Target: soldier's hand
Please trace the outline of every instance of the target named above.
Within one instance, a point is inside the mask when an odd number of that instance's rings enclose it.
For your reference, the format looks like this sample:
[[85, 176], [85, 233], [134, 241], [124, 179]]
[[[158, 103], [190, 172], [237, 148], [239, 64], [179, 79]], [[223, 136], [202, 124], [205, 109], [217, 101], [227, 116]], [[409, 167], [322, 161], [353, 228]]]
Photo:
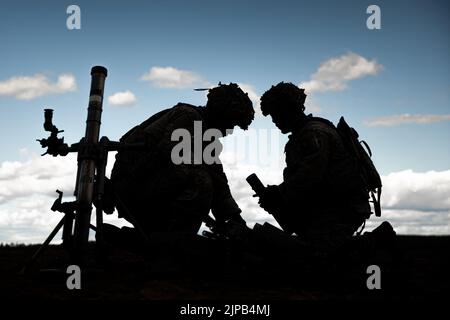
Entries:
[[279, 189], [277, 185], [270, 185], [266, 187], [264, 191], [260, 196], [259, 200], [259, 204], [262, 208], [268, 212], [272, 211], [276, 209], [280, 206], [281, 202], [281, 197]]
[[244, 226], [247, 226], [245, 221], [240, 214], [238, 215], [237, 215], [231, 218], [230, 220], [238, 224], [240, 224]]

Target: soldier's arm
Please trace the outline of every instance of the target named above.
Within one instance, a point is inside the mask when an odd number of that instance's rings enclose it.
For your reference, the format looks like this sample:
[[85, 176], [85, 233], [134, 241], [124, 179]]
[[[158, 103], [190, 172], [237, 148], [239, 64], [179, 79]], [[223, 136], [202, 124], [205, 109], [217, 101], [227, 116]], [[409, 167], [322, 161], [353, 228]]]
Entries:
[[281, 192], [288, 190], [311, 190], [321, 185], [326, 173], [330, 156], [330, 151], [331, 145], [330, 138], [325, 132], [317, 130], [309, 130], [302, 135], [297, 144], [293, 144], [287, 152], [290, 160], [284, 172], [284, 180], [280, 187]]
[[242, 211], [237, 204], [232, 195], [228, 184], [228, 180], [224, 172], [222, 164], [213, 164], [207, 166], [209, 172], [210, 172], [213, 182], [214, 193], [212, 205], [212, 212], [215, 217], [218, 221], [224, 221], [230, 219], [238, 221], [243, 221], [240, 215]]

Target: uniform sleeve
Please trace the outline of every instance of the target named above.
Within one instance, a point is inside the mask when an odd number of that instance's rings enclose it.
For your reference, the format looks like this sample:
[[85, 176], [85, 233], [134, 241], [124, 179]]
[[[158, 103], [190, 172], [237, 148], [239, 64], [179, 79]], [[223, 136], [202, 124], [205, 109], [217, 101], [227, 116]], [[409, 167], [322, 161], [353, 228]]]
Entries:
[[[158, 157], [163, 161], [172, 161], [171, 156], [173, 148], [180, 144], [181, 140], [172, 141], [172, 133], [177, 129], [187, 130], [189, 134], [191, 150], [190, 160], [190, 164], [177, 164], [180, 166], [200, 165], [208, 171], [212, 179], [213, 185], [213, 200], [211, 209], [216, 219], [224, 221], [240, 215], [241, 211], [231, 194], [227, 178], [224, 172], [222, 164], [205, 164], [202, 160], [202, 164], [194, 164], [194, 148], [195, 142], [194, 131], [195, 121], [202, 121], [201, 115], [197, 112], [189, 108], [175, 108], [172, 113], [168, 115], [169, 117], [152, 124], [151, 128], [146, 131], [154, 136], [150, 138], [157, 141], [156, 148], [158, 151]], [[202, 157], [205, 145], [210, 143], [202, 140], [201, 153], [197, 156]]]
[[282, 193], [295, 191], [310, 191], [320, 186], [326, 173], [330, 156], [330, 150], [331, 144], [330, 139], [325, 132], [317, 130], [309, 130], [293, 141], [288, 142], [286, 150], [286, 160], [287, 166], [283, 173], [284, 182], [279, 186]]
[[214, 193], [212, 205], [211, 209], [213, 214], [218, 221], [224, 221], [230, 219], [234, 219], [239, 217], [242, 211], [241, 210], [232, 196], [228, 183], [228, 180], [224, 172], [222, 164], [213, 164], [207, 166], [212, 178], [213, 182]]

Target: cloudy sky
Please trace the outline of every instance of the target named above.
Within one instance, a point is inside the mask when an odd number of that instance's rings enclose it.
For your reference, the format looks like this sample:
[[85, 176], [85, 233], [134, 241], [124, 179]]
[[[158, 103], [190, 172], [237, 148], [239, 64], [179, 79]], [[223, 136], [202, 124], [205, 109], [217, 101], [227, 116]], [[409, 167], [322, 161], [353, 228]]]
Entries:
[[[0, 242], [41, 242], [60, 218], [60, 214], [49, 211], [56, 189], [64, 191], [69, 201], [74, 188], [76, 159], [71, 156], [62, 158], [40, 157], [42, 151], [35, 139], [46, 136], [42, 127], [44, 107], [55, 109], [54, 122], [63, 132], [67, 143], [77, 142], [84, 133], [91, 67], [99, 64], [108, 68], [101, 133], [116, 141], [130, 128], [160, 110], [181, 101], [204, 106], [205, 94], [191, 89], [229, 82], [238, 82], [258, 107], [259, 96], [272, 85], [282, 81], [290, 81], [307, 89], [307, 111], [336, 122], [342, 114], [371, 146], [375, 162], [383, 177], [383, 218], [391, 221], [398, 232], [404, 234], [449, 234], [450, 204], [450, 84], [449, 3], [445, 1], [289, 1], [126, 1], [16, 1], [0, 2], [0, 131], [2, 137], [0, 159]], [[272, 123], [259, 114], [248, 133], [236, 130], [235, 138], [258, 132], [256, 140], [247, 150], [238, 150], [232, 140], [226, 141], [222, 157], [232, 190], [250, 225], [257, 221], [273, 221], [259, 209], [244, 178], [254, 171], [268, 184], [280, 183], [283, 164], [283, 146], [287, 138], [276, 131]], [[381, 30], [370, 30], [366, 27], [367, 7], [375, 3], [381, 8]], [[66, 8], [75, 3], [81, 8], [81, 30], [68, 30]], [[379, 224], [382, 219], [370, 219], [369, 228]], [[120, 225], [124, 222], [108, 216], [108, 220]]]

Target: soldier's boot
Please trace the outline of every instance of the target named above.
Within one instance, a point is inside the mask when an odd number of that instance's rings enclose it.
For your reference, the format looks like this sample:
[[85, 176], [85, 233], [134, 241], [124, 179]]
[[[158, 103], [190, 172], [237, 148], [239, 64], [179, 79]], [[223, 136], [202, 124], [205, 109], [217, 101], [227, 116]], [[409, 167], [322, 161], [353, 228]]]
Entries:
[[135, 229], [128, 227], [124, 227], [120, 228], [110, 224], [104, 223], [103, 226], [103, 234], [104, 242], [108, 245], [113, 246], [111, 247], [131, 248], [135, 247], [140, 241], [139, 235]]
[[395, 245], [396, 233], [390, 223], [386, 221], [384, 221], [376, 228], [373, 231], [364, 233], [363, 237], [366, 237], [373, 247], [380, 249], [390, 249]]

